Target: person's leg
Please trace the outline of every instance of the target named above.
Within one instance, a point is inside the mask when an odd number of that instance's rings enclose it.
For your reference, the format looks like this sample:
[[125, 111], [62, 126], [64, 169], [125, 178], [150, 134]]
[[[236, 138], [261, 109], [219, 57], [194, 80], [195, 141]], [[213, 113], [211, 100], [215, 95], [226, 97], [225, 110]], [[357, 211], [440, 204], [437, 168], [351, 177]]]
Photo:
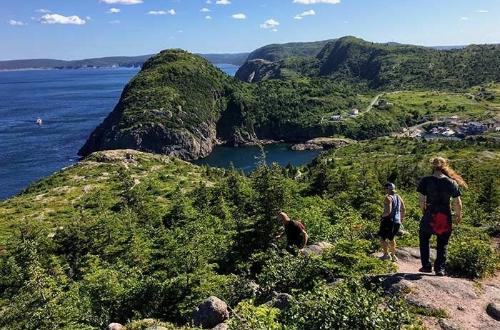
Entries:
[[437, 237], [437, 254], [436, 259], [434, 265], [434, 269], [436, 273], [444, 272], [446, 263], [447, 255], [448, 244], [450, 236], [450, 232], [445, 234], [439, 235]]
[[380, 241], [382, 249], [384, 255], [387, 255], [388, 253], [388, 246], [387, 241], [383, 238], [382, 237]]
[[432, 269], [432, 265], [430, 261], [430, 247], [429, 240], [430, 242], [431, 233], [428, 232], [422, 229], [420, 229], [419, 234], [419, 239], [420, 253], [422, 266], [423, 270], [427, 270], [431, 271]]
[[397, 256], [396, 255], [396, 243], [395, 239], [393, 239], [389, 241], [389, 247], [391, 259], [392, 261], [397, 262], [398, 260]]

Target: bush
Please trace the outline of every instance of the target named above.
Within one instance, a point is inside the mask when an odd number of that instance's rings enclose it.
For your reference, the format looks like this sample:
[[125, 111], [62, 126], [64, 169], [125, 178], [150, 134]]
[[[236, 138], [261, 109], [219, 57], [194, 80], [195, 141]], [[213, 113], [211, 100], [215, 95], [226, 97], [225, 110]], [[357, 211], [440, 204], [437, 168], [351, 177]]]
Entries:
[[238, 304], [234, 312], [234, 315], [229, 322], [230, 329], [245, 330], [256, 330], [260, 329], [273, 330], [280, 330], [285, 328], [281, 324], [277, 322], [277, 318], [280, 312], [278, 309], [263, 305], [255, 307], [250, 301], [243, 301]]
[[448, 270], [452, 273], [470, 278], [483, 278], [494, 273], [499, 264], [499, 256], [492, 248], [489, 241], [484, 241], [463, 237], [457, 242], [453, 242], [450, 246], [449, 251]]
[[409, 311], [401, 301], [393, 299], [388, 300], [376, 291], [366, 289], [357, 282], [344, 282], [333, 288], [325, 285], [318, 286], [313, 290], [298, 297], [298, 301], [294, 303], [283, 315], [282, 322], [293, 329], [301, 330], [330, 329], [402, 329], [404, 325], [408, 325], [411, 321]]

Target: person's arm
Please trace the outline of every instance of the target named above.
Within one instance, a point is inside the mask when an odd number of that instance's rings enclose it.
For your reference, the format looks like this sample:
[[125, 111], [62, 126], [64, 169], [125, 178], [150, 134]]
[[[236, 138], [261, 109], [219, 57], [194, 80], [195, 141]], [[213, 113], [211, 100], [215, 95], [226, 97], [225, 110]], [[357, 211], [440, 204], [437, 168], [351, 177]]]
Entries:
[[453, 198], [453, 201], [454, 219], [455, 224], [459, 224], [461, 222], [462, 218], [462, 204], [461, 197], [459, 196], [455, 198]]
[[425, 213], [427, 206], [427, 197], [421, 193], [419, 193], [419, 204], [421, 209], [423, 213]]
[[405, 217], [406, 211], [405, 205], [403, 199], [400, 197], [401, 208], [400, 209], [401, 222], [403, 221]]
[[392, 212], [392, 205], [391, 198], [388, 196], [387, 195], [384, 201], [384, 211], [382, 215], [382, 218], [388, 217]]

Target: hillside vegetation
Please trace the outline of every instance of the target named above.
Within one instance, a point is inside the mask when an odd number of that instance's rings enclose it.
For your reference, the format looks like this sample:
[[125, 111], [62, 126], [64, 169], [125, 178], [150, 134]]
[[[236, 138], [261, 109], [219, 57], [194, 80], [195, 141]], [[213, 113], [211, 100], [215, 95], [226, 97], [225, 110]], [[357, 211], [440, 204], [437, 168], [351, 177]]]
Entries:
[[[266, 80], [255, 84], [242, 82], [226, 75], [201, 57], [179, 50], [166, 50], [149, 60], [138, 75], [127, 85], [116, 108], [93, 133], [79, 152], [83, 156], [101, 150], [129, 148], [149, 152], [173, 155], [188, 160], [206, 157], [218, 143], [225, 143], [235, 146], [258, 142], [262, 139], [291, 142], [302, 142], [313, 138], [340, 135], [355, 139], [364, 139], [382, 136], [425, 122], [431, 118], [458, 115], [461, 119], [480, 120], [497, 117], [499, 109], [497, 103], [500, 98], [498, 84], [483, 84], [481, 93], [476, 86], [459, 92], [441, 91], [400, 91], [383, 94], [361, 83], [362, 75], [352, 81], [348, 79], [305, 76], [290, 70], [286, 78]], [[366, 46], [366, 42], [346, 38], [335, 41], [335, 45], [351, 45], [361, 54], [365, 54], [365, 50], [357, 48]], [[370, 104], [377, 94], [394, 106], [374, 109]], [[413, 49], [409, 46], [383, 45], [378, 47], [383, 50], [387, 48]], [[360, 115], [350, 116], [351, 109], [359, 109]], [[490, 95], [487, 99], [474, 96], [482, 93]], [[435, 50], [419, 48], [423, 52], [439, 52]], [[333, 120], [334, 116], [343, 117], [342, 120]]]
[[[327, 77], [333, 79], [365, 85], [374, 89], [394, 90], [411, 89], [428, 89], [457, 90], [469, 88], [483, 83], [496, 82], [500, 81], [500, 45], [473, 45], [460, 49], [442, 50], [431, 48], [408, 45], [371, 43], [354, 37], [345, 37], [327, 42], [317, 55], [305, 57], [295, 57], [291, 56], [275, 59], [276, 65], [268, 66], [271, 72], [262, 72], [253, 79], [247, 77], [257, 69], [255, 63], [249, 62], [242, 67], [236, 75], [240, 80], [257, 82], [259, 77], [268, 78], [286, 78], [291, 75], [301, 75], [311, 77]], [[245, 67], [251, 65], [253, 72]]]
[[[226, 301], [234, 311], [229, 323], [231, 329], [313, 329], [336, 328], [395, 329], [419, 326], [414, 310], [398, 299], [383, 296], [372, 276], [393, 271], [393, 265], [370, 256], [379, 247], [376, 234], [382, 201], [381, 185], [388, 180], [395, 181], [408, 207], [405, 229], [410, 233], [399, 240], [401, 245], [417, 246], [418, 208], [415, 186], [419, 177], [428, 173], [429, 158], [437, 154], [447, 156], [468, 181], [470, 188], [464, 192], [465, 222], [457, 227], [451, 240], [450, 270], [461, 277], [488, 277], [498, 266], [498, 253], [490, 246], [489, 235], [499, 234], [499, 150], [496, 144], [469, 142], [418, 142], [407, 140], [380, 139], [352, 145], [327, 153], [305, 168], [282, 167], [263, 164], [248, 177], [236, 171], [201, 168], [173, 158], [127, 150], [96, 153], [80, 163], [34, 184], [23, 193], [0, 204], [0, 329], [103, 329], [111, 322], [131, 323], [129, 329], [141, 329], [139, 319], [158, 318], [172, 329], [189, 324], [192, 310], [205, 298], [214, 295]], [[278, 210], [285, 210], [294, 218], [304, 221], [312, 242], [329, 241], [334, 245], [326, 254], [316, 257], [294, 257], [283, 251], [284, 242], [274, 239], [281, 226], [275, 217]], [[273, 291], [292, 294], [294, 298], [289, 308], [281, 311], [266, 304]]]

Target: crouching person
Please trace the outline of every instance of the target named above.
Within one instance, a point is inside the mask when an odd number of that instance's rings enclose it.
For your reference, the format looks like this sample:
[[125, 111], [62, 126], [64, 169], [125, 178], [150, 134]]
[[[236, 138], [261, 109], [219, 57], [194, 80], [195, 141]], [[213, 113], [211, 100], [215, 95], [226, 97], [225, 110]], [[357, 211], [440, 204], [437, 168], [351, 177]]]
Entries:
[[284, 232], [275, 238], [280, 239], [285, 233], [287, 240], [287, 245], [286, 250], [292, 254], [297, 255], [296, 249], [302, 250], [306, 246], [308, 239], [308, 235], [305, 229], [305, 227], [301, 222], [292, 220], [290, 218], [287, 214], [283, 212], [278, 212], [278, 219], [281, 221], [284, 228]]
[[396, 244], [395, 237], [398, 233], [405, 215], [405, 207], [403, 199], [396, 193], [396, 186], [392, 183], [386, 183], [384, 186], [386, 195], [384, 201], [384, 211], [381, 217], [379, 232], [379, 235], [381, 239], [381, 245], [383, 252], [382, 260], [391, 260], [395, 262], [399, 260], [396, 255]]

